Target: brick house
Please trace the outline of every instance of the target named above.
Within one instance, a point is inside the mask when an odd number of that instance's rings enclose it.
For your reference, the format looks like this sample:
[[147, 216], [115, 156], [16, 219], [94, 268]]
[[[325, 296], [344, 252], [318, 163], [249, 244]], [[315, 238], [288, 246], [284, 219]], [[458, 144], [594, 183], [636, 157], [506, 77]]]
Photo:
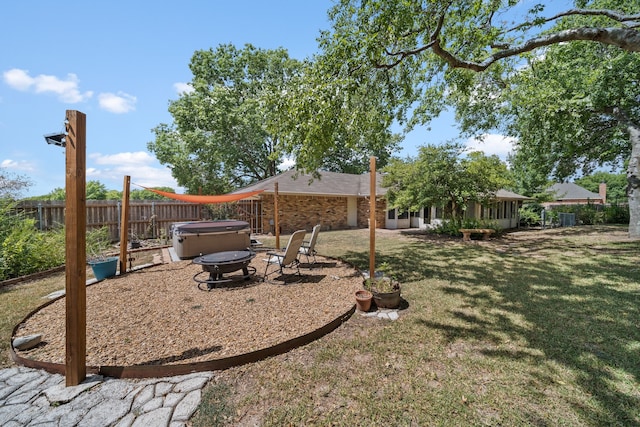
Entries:
[[[319, 179], [310, 175], [300, 173], [294, 170], [290, 170], [238, 190], [235, 192], [245, 192], [257, 190], [265, 190], [255, 198], [254, 209], [260, 221], [254, 228], [255, 232], [275, 233], [274, 199], [276, 182], [278, 186], [278, 221], [281, 232], [287, 234], [302, 229], [310, 230], [317, 224], [321, 224], [323, 230], [331, 230], [355, 228], [368, 228], [370, 213], [370, 175], [366, 173], [361, 175], [321, 171]], [[385, 228], [386, 189], [381, 186], [382, 175], [377, 172], [376, 189], [376, 228]]]
[[546, 208], [558, 205], [581, 204], [586, 204], [590, 203], [595, 204], [606, 204], [606, 183], [601, 183], [599, 187], [599, 193], [592, 192], [574, 183], [555, 183], [545, 191], [551, 193], [554, 199], [552, 202], [548, 202], [543, 204]]
[[[250, 209], [253, 214], [252, 229], [258, 233], [275, 233], [274, 199], [276, 182], [278, 186], [278, 222], [282, 233], [288, 234], [301, 229], [309, 231], [317, 224], [321, 224], [323, 230], [334, 230], [354, 228], [369, 228], [370, 204], [369, 194], [370, 175], [366, 173], [361, 175], [322, 171], [319, 179], [291, 170], [240, 189], [235, 193], [263, 190], [251, 203]], [[442, 221], [442, 208], [427, 207], [417, 212], [401, 212], [396, 209], [387, 209], [386, 194], [387, 190], [382, 185], [382, 173], [376, 173], [376, 227], [392, 229], [426, 228]], [[500, 189], [496, 194], [496, 201], [487, 207], [474, 204], [467, 209], [467, 217], [496, 221], [501, 228], [516, 228], [519, 222], [518, 211], [526, 197]]]

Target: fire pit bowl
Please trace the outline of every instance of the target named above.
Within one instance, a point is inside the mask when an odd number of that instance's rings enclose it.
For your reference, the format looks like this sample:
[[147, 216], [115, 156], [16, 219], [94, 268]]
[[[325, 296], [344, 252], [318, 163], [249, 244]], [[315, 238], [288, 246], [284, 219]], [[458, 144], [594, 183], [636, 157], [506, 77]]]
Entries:
[[[255, 251], [247, 250], [239, 250], [237, 251], [226, 251], [213, 253], [196, 257], [193, 261], [194, 264], [202, 265], [203, 270], [195, 275], [193, 279], [198, 283], [198, 288], [204, 290], [200, 285], [207, 284], [207, 290], [215, 289], [219, 285], [240, 280], [248, 280], [256, 272], [255, 268], [249, 266], [250, 262], [256, 255]], [[242, 269], [242, 275], [224, 277], [224, 274], [233, 272]], [[198, 277], [209, 272], [209, 276], [206, 280]]]

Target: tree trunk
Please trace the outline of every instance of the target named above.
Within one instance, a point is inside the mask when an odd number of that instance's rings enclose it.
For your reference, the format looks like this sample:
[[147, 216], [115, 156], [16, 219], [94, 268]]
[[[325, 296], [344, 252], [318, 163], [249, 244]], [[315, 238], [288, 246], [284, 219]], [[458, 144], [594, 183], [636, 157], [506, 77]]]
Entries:
[[629, 237], [636, 239], [640, 239], [640, 128], [633, 126], [629, 126], [630, 140], [632, 148], [631, 156], [629, 162], [627, 174], [628, 188], [628, 198], [630, 218], [629, 227]]

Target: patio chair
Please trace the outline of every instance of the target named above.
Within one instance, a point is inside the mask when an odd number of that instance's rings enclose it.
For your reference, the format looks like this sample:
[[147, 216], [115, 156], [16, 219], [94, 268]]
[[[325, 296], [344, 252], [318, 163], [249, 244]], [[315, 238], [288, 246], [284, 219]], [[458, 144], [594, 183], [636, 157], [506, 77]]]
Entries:
[[313, 257], [313, 263], [310, 264], [316, 264], [316, 253], [315, 247], [319, 232], [321, 228], [321, 224], [317, 224], [319, 225], [314, 226], [312, 232], [311, 237], [309, 241], [303, 241], [301, 246], [299, 250], [299, 253], [306, 256], [307, 262], [309, 265], [310, 261], [310, 257]]
[[[277, 272], [284, 276], [285, 275], [284, 270], [286, 268], [296, 269], [295, 275], [301, 277], [299, 266], [298, 254], [306, 233], [306, 230], [298, 230], [291, 235], [288, 243], [283, 252], [267, 252], [267, 263], [262, 281], [267, 281], [268, 276]], [[273, 269], [273, 271], [269, 272], [271, 266], [278, 267]]]

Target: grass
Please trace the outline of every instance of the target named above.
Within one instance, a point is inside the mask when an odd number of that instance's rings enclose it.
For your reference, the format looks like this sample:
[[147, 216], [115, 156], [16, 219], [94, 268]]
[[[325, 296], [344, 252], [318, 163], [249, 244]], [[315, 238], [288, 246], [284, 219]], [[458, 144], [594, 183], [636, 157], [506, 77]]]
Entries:
[[[340, 328], [320, 340], [284, 355], [224, 372], [213, 384], [229, 386], [230, 393], [222, 401], [237, 414], [233, 422], [266, 425], [588, 425], [640, 425], [640, 242], [610, 240], [611, 235], [624, 235], [622, 227], [577, 228], [539, 232], [529, 241], [495, 240], [489, 245], [439, 239], [429, 240], [422, 236], [380, 232], [376, 239], [376, 264], [386, 262], [401, 279], [403, 298], [410, 304], [398, 321], [388, 322], [354, 316]], [[317, 249], [321, 254], [342, 258], [363, 269], [368, 269], [368, 230], [320, 233]], [[195, 425], [207, 425], [207, 418], [200, 413], [194, 419]]]
[[[193, 426], [233, 425], [444, 425], [510, 425], [627, 426], [640, 425], [640, 243], [624, 240], [624, 227], [577, 227], [534, 232], [526, 239], [503, 238], [463, 245], [460, 240], [430, 239], [420, 234], [404, 234], [380, 230], [376, 238], [376, 264], [387, 263], [402, 283], [402, 294], [408, 305], [396, 322], [353, 316], [337, 330], [308, 345], [259, 362], [219, 372], [204, 393]], [[11, 328], [46, 294], [59, 288], [43, 280], [0, 290], [2, 349], [7, 349]], [[364, 270], [369, 269], [368, 230], [321, 232], [316, 248], [323, 255], [341, 258]], [[275, 246], [273, 237], [260, 237], [266, 246]], [[284, 245], [288, 236], [281, 236]]]
[[12, 365], [9, 354], [12, 330], [27, 314], [48, 300], [42, 298], [50, 293], [64, 288], [65, 275], [64, 271], [55, 274], [43, 279], [9, 286], [0, 287], [0, 348], [2, 351], [2, 357], [0, 357], [0, 368], [4, 368]]

